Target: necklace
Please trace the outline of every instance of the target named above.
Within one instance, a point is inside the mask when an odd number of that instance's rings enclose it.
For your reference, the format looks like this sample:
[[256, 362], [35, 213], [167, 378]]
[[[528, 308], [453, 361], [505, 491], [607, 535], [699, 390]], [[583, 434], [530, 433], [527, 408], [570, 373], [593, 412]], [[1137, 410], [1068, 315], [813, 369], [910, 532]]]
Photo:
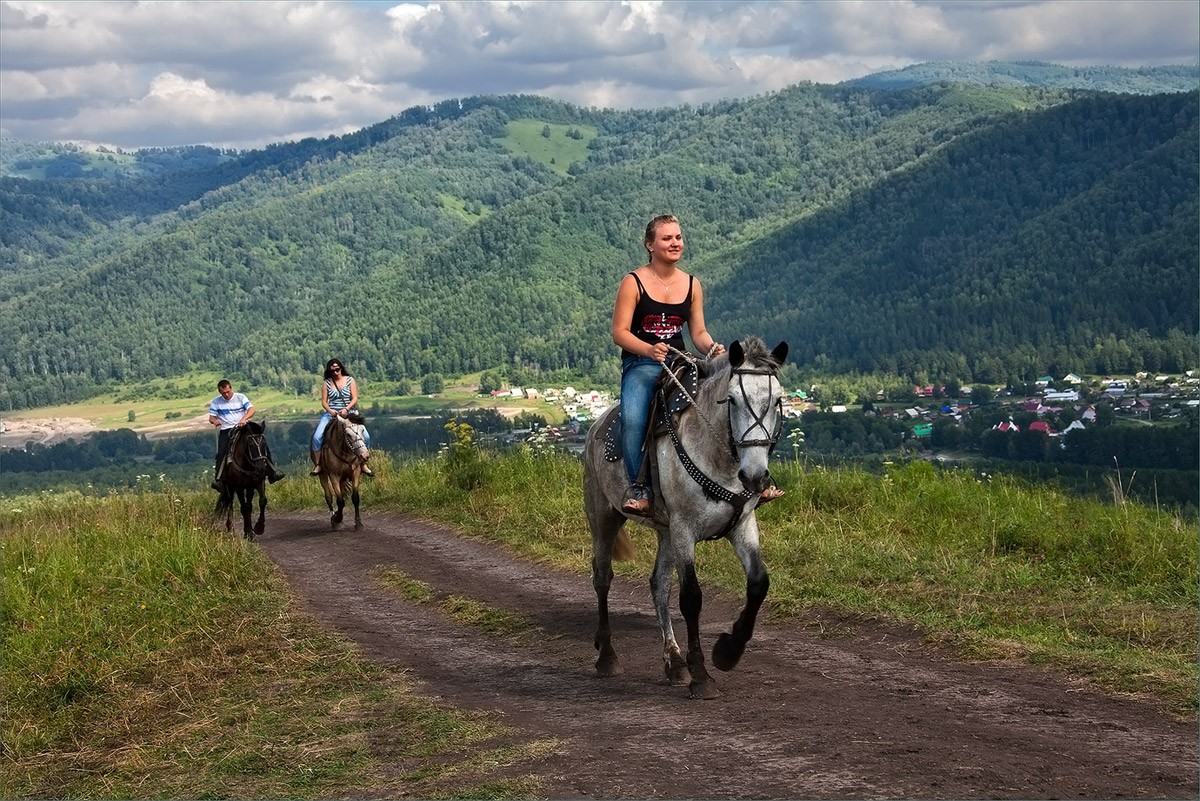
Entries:
[[653, 268], [648, 268], [651, 274], [659, 284], [663, 287], [665, 291], [669, 293], [671, 289], [670, 285], [664, 281], [662, 279]]

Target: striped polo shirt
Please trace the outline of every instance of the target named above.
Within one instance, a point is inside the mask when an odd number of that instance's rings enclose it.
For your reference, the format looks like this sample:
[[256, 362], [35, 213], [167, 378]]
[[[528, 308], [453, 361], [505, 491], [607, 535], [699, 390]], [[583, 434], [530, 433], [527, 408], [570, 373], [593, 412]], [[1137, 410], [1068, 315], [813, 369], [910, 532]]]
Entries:
[[220, 422], [220, 430], [233, 428], [252, 405], [248, 398], [242, 393], [234, 392], [228, 401], [220, 394], [210, 403], [209, 414], [218, 418]]

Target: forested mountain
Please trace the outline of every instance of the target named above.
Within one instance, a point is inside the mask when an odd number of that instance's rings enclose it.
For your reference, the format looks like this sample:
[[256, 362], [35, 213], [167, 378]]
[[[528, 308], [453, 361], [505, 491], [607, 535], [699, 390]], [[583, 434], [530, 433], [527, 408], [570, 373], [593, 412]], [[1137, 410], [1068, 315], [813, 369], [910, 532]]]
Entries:
[[982, 62], [927, 62], [896, 70], [878, 72], [845, 82], [850, 86], [897, 89], [931, 84], [943, 81], [967, 85], [1037, 87], [1140, 94], [1170, 93], [1194, 91], [1200, 88], [1200, 68], [1196, 65], [1174, 65], [1133, 68], [1106, 66], [1070, 67], [1041, 62]]
[[279, 145], [252, 153], [202, 155], [211, 162], [137, 177], [0, 180], [0, 367], [0, 408], [35, 406], [82, 397], [104, 384], [206, 367], [292, 387], [335, 355], [372, 378], [411, 378], [492, 368], [575, 371], [614, 381], [618, 362], [607, 333], [613, 293], [622, 274], [639, 263], [645, 220], [666, 210], [682, 216], [688, 241], [688, 266], [705, 281], [709, 329], [725, 340], [748, 333], [789, 341], [799, 363], [831, 370], [878, 370], [967, 381], [1031, 377], [1049, 371], [1181, 370], [1195, 366], [1197, 313], [1197, 93], [1139, 96], [941, 84], [898, 90], [806, 85], [747, 100], [649, 111], [588, 110], [536, 97], [477, 97], [412, 110], [351, 136]]

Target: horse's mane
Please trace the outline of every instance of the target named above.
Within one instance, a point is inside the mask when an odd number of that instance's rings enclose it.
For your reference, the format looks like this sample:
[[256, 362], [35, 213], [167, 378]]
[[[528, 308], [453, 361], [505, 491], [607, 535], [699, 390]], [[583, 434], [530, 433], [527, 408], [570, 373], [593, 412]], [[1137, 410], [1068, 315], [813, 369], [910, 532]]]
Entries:
[[[698, 406], [705, 417], [711, 419], [718, 413], [718, 405], [726, 396], [725, 390], [732, 368], [729, 364], [728, 352], [708, 362], [707, 373], [702, 370], [702, 384], [696, 400]], [[777, 370], [781, 367], [761, 338], [751, 335], [741, 339], [740, 343], [745, 355], [741, 366], [755, 368]]]

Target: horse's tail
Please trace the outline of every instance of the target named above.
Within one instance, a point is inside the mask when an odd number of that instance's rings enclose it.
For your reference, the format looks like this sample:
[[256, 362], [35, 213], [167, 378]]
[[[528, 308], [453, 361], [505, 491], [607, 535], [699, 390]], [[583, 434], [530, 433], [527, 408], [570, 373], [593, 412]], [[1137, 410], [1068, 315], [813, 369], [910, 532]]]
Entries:
[[616, 561], [631, 561], [635, 554], [635, 548], [626, 528], [622, 527], [619, 531], [613, 545], [612, 558]]

